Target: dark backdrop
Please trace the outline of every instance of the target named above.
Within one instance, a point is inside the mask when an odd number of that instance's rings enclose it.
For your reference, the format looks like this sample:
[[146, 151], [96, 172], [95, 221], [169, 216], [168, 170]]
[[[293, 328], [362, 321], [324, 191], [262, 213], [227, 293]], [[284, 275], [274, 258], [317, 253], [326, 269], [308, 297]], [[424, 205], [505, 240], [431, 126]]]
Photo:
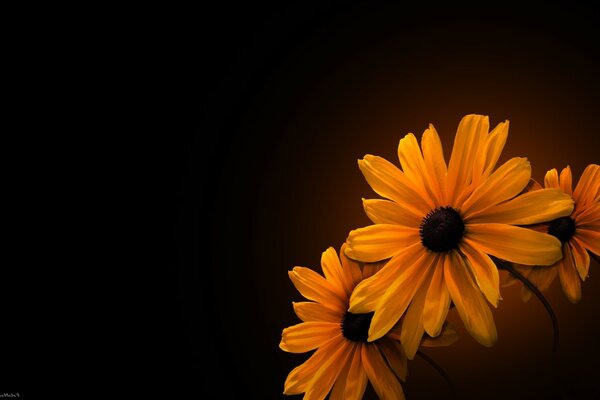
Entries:
[[[174, 106], [173, 128], [164, 134], [165, 148], [159, 155], [165, 166], [170, 202], [166, 205], [172, 228], [166, 250], [171, 258], [162, 274], [156, 310], [166, 317], [148, 363], [152, 385], [188, 396], [205, 395], [216, 388], [226, 397], [266, 399], [281, 398], [286, 374], [307, 358], [278, 350], [281, 329], [297, 322], [290, 303], [300, 299], [286, 273], [296, 265], [318, 268], [320, 253], [329, 246], [339, 247], [349, 230], [369, 223], [361, 208], [361, 197], [375, 197], [360, 173], [355, 161], [366, 153], [377, 154], [397, 163], [396, 151], [399, 138], [411, 131], [419, 137], [429, 122], [436, 124], [448, 157], [458, 120], [467, 113], [489, 114], [492, 125], [509, 118], [511, 132], [501, 160], [526, 155], [532, 162], [535, 179], [543, 179], [545, 170], [570, 164], [577, 178], [588, 163], [599, 162], [597, 116], [599, 101], [597, 9], [563, 3], [524, 8], [498, 3], [465, 7], [429, 5], [414, 9], [401, 4], [343, 3], [323, 5], [226, 5], [206, 8], [174, 29], [172, 77], [176, 95], [166, 100]], [[461, 339], [453, 347], [428, 351], [450, 374], [462, 399], [593, 398], [600, 376], [599, 265], [593, 262], [590, 279], [583, 286], [583, 301], [577, 305], [568, 304], [556, 283], [548, 293], [561, 327], [560, 379], [552, 378], [550, 367], [551, 324], [537, 301], [522, 304], [517, 287], [502, 289], [503, 300], [494, 312], [500, 336], [495, 348], [482, 348], [465, 332], [455, 314], [449, 317], [458, 324]], [[441, 378], [419, 359], [409, 364], [409, 381], [404, 387], [409, 400], [449, 396]]]

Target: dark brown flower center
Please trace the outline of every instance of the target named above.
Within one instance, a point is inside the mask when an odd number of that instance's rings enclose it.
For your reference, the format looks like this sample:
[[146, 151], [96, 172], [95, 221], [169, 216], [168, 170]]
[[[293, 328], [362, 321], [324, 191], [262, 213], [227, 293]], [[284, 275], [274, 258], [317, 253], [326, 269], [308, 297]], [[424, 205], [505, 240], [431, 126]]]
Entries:
[[456, 210], [451, 207], [440, 207], [427, 214], [423, 220], [420, 227], [420, 235], [423, 246], [434, 252], [446, 252], [457, 248], [464, 234], [465, 226], [461, 216]]
[[350, 312], [346, 312], [341, 322], [342, 328], [342, 333], [344, 337], [351, 341], [362, 342], [367, 342], [369, 328], [374, 312], [363, 314], [354, 314]]
[[562, 242], [566, 242], [575, 234], [576, 228], [575, 222], [569, 216], [558, 218], [550, 222], [547, 233], [559, 239]]

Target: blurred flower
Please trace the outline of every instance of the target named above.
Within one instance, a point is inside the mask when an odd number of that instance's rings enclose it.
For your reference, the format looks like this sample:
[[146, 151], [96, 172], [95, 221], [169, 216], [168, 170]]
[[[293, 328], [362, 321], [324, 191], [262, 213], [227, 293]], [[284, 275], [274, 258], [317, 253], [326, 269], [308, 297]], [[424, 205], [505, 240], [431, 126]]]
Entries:
[[439, 336], [452, 300], [469, 333], [483, 345], [490, 346], [496, 342], [497, 335], [494, 319], [485, 299], [496, 307], [500, 298], [498, 269], [488, 254], [504, 260], [530, 265], [550, 265], [561, 258], [561, 243], [555, 237], [513, 225], [533, 224], [569, 215], [573, 209], [573, 200], [559, 189], [546, 189], [519, 195], [528, 184], [531, 174], [530, 163], [524, 158], [513, 158], [495, 169], [508, 135], [509, 121], [501, 123], [490, 133], [488, 116], [468, 115], [460, 121], [448, 167], [444, 158], [441, 142], [432, 124], [422, 135], [421, 148], [411, 132], [399, 141], [398, 154], [402, 170], [379, 156], [367, 155], [357, 163], [374, 192], [387, 199], [363, 200], [365, 211], [374, 224], [351, 232], [347, 240], [346, 256], [360, 261], [371, 262], [391, 258], [383, 268], [372, 277], [363, 281], [352, 294], [349, 311], [356, 314], [374, 312], [368, 334], [368, 341], [376, 341], [392, 329], [403, 314], [416, 316], [417, 323], [404, 324], [402, 331], [402, 344], [409, 358], [415, 355], [417, 343], [409, 338], [420, 337], [425, 330], [431, 337]]
[[[310, 301], [293, 303], [295, 313], [303, 322], [283, 330], [280, 348], [287, 352], [302, 353], [317, 349], [307, 361], [290, 372], [284, 386], [284, 395], [305, 393], [305, 399], [324, 399], [331, 390], [330, 399], [361, 399], [369, 379], [380, 399], [404, 399], [404, 394], [399, 380], [406, 380], [407, 370], [407, 359], [399, 341], [401, 328], [395, 327], [377, 341], [367, 342], [367, 335], [373, 313], [352, 313], [347, 311], [349, 299], [356, 285], [361, 281], [373, 275], [379, 267], [373, 264], [360, 267], [358, 263], [345, 257], [343, 245], [339, 257], [331, 247], [322, 254], [321, 264], [325, 277], [308, 268], [296, 267], [288, 274], [300, 293]], [[457, 339], [455, 331], [446, 324], [439, 338], [417, 338], [425, 346], [449, 345]], [[406, 325], [414, 322], [408, 314], [401, 322]]]

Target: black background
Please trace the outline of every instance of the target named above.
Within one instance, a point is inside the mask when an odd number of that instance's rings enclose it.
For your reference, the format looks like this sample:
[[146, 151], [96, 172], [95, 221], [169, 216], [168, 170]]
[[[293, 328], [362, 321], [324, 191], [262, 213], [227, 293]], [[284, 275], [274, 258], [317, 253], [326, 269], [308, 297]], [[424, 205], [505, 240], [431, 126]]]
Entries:
[[[131, 368], [144, 371], [131, 390], [191, 397], [204, 396], [216, 389], [225, 398], [280, 398], [287, 373], [307, 357], [282, 353], [277, 347], [281, 329], [296, 322], [290, 302], [299, 299], [285, 273], [295, 265], [318, 267], [320, 254], [328, 245], [339, 247], [349, 230], [367, 223], [358, 200], [371, 194], [357, 170], [355, 160], [368, 152], [393, 160], [398, 139], [409, 130], [419, 135], [429, 122], [436, 124], [448, 152], [459, 117], [470, 112], [489, 114], [493, 125], [505, 119], [512, 120], [507, 157], [530, 156], [538, 180], [546, 169], [571, 164], [577, 176], [589, 162], [598, 162], [595, 116], [599, 103], [597, 9], [563, 3], [539, 4], [527, 9], [502, 3], [409, 6], [399, 3], [342, 2], [325, 4], [233, 5], [212, 6], [170, 22], [165, 54], [167, 98], [172, 124], [159, 140], [157, 180], [165, 184], [168, 235], [165, 247], [156, 250], [167, 258], [157, 286], [145, 290], [149, 301], [140, 303], [143, 348], [131, 358]], [[560, 387], [551, 379], [548, 364], [549, 324], [536, 304], [527, 303], [533, 317], [498, 317], [513, 329], [513, 346], [501, 347], [505, 356], [472, 346], [436, 355], [457, 381], [462, 398], [592, 398], [599, 373], [595, 340], [598, 296], [588, 295], [584, 317], [591, 320], [565, 334], [574, 352], [564, 356], [569, 367]], [[447, 395], [447, 389], [433, 372], [416, 360], [406, 390], [409, 399]], [[508, 310], [519, 312], [518, 291], [503, 291]], [[549, 296], [553, 303], [565, 303], [557, 289]], [[501, 341], [502, 323], [498, 322]]]

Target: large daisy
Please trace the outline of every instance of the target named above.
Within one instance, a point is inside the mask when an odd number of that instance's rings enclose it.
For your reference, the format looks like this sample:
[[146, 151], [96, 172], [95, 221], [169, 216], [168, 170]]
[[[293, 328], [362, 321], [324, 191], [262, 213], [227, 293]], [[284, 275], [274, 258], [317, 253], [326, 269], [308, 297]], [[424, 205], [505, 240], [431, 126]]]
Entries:
[[[574, 191], [572, 185], [572, 173], [570, 167], [564, 168], [559, 175], [555, 168], [546, 173], [544, 183], [545, 188], [559, 188], [574, 199], [574, 209], [571, 215], [558, 218], [546, 224], [542, 224], [532, 227], [536, 230], [549, 233], [561, 241], [563, 258], [550, 266], [528, 266], [516, 265], [515, 268], [541, 290], [546, 290], [558, 275], [565, 296], [573, 303], [579, 302], [581, 298], [581, 282], [586, 280], [589, 271], [590, 261], [588, 251], [600, 257], [600, 166], [596, 164], [590, 164], [584, 171]], [[530, 298], [531, 292], [523, 286], [522, 296], [525, 301]]]
[[[361, 399], [369, 380], [381, 399], [404, 399], [404, 394], [399, 380], [406, 380], [407, 370], [407, 358], [399, 341], [401, 334], [399, 326], [392, 329], [384, 337], [372, 342], [367, 342], [367, 334], [373, 313], [357, 313], [347, 312], [350, 295], [359, 282], [371, 276], [378, 269], [377, 265], [362, 266], [344, 256], [344, 245], [339, 259], [333, 247], [324, 252], [321, 259], [321, 264], [325, 277], [308, 268], [296, 267], [288, 274], [300, 293], [310, 301], [293, 303], [295, 313], [303, 322], [283, 330], [280, 348], [287, 352], [302, 353], [317, 349], [306, 362], [290, 372], [284, 386], [284, 393], [289, 395], [305, 393], [304, 399], [324, 399], [330, 392], [330, 399]], [[409, 338], [425, 346], [449, 345], [457, 339], [456, 332], [446, 324], [439, 338]], [[401, 321], [405, 326], [418, 322], [418, 315], [408, 315]]]
[[[468, 331], [483, 345], [490, 346], [496, 342], [497, 334], [492, 314], [486, 301], [496, 307], [500, 298], [498, 269], [489, 255], [512, 262], [528, 265], [550, 265], [562, 257], [560, 241], [553, 236], [516, 226], [537, 223], [569, 215], [573, 209], [573, 200], [560, 189], [550, 188], [519, 195], [530, 181], [531, 168], [527, 158], [513, 158], [495, 169], [508, 134], [509, 121], [501, 123], [489, 133], [488, 116], [468, 115], [460, 121], [448, 167], [444, 159], [441, 141], [432, 124], [423, 134], [420, 148], [414, 135], [410, 133], [400, 140], [398, 154], [402, 170], [381, 157], [368, 155], [358, 162], [360, 169], [375, 192], [386, 199], [363, 200], [365, 211], [374, 224], [351, 232], [347, 240], [346, 256], [356, 260], [370, 262], [391, 258], [383, 268], [372, 277], [363, 281], [352, 294], [349, 311], [358, 314], [375, 311], [368, 333], [368, 341], [377, 340], [386, 334], [406, 311], [422, 315], [421, 328], [434, 337], [439, 335], [452, 301]], [[411, 354], [414, 344], [402, 342], [406, 351]], [[417, 325], [413, 324], [406, 329], [417, 329]]]

